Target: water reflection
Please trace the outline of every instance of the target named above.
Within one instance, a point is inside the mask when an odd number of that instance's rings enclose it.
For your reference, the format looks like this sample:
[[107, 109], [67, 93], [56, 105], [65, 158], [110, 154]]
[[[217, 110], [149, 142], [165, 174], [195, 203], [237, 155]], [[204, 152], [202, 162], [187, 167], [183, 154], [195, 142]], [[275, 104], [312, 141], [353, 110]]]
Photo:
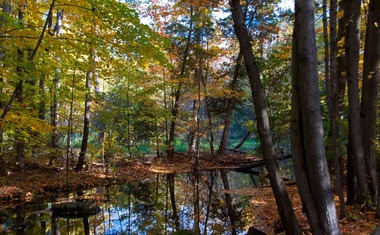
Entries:
[[[162, 175], [145, 180], [69, 194], [43, 200], [38, 202], [22, 204], [15, 207], [0, 210], [0, 234], [104, 234], [108, 235], [119, 234], [171, 234], [175, 231], [182, 230], [190, 230], [198, 234], [245, 234], [251, 221], [249, 201], [251, 198], [247, 196], [237, 195], [233, 193], [235, 189], [254, 186], [249, 175], [230, 171], [208, 171], [206, 172]], [[77, 201], [96, 202], [101, 209], [100, 213], [79, 218], [53, 216], [50, 210], [53, 204], [69, 201]], [[101, 202], [95, 198], [102, 198]]]

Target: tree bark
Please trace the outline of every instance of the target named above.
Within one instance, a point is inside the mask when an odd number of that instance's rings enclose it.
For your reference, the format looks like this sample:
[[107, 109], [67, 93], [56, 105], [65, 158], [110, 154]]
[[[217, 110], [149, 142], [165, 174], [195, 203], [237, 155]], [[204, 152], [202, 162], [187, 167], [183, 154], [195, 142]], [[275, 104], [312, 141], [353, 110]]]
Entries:
[[[10, 0], [4, 0], [2, 4], [2, 12], [5, 16], [10, 14], [12, 7], [11, 8], [12, 1]], [[6, 50], [1, 44], [0, 47], [0, 66], [4, 66], [3, 62], [4, 62]], [[2, 152], [2, 146], [4, 135], [3, 129], [1, 125], [0, 128], [0, 156], [2, 156], [1, 154]], [[8, 23], [5, 17], [1, 16], [3, 17], [0, 17], [0, 26], [1, 28], [5, 27]], [[2, 111], [4, 107], [4, 103], [3, 100], [0, 100], [0, 108]], [[2, 87], [3, 87], [4, 79], [1, 75], [0, 80], [1, 86]], [[0, 164], [2, 163], [4, 159], [1, 158], [3, 157], [0, 157]], [[3, 89], [1, 88], [0, 91], [2, 93], [3, 93]], [[3, 35], [1, 34], [0, 34], [1, 37]]]
[[348, 4], [344, 14], [347, 16], [348, 22], [346, 30], [345, 44], [347, 67], [348, 96], [349, 108], [349, 115], [348, 119], [349, 125], [349, 134], [351, 142], [351, 146], [358, 186], [358, 196], [359, 204], [368, 206], [369, 200], [369, 193], [367, 181], [367, 172], [365, 162], [365, 158], [363, 150], [362, 131], [360, 120], [359, 86], [359, 57], [360, 35], [360, 20], [361, 0], [345, 0]]
[[[84, 121], [82, 138], [81, 149], [76, 167], [75, 166], [75, 170], [76, 172], [80, 172], [84, 169], [83, 168], [85, 161], [85, 156], [87, 151], [88, 141], [90, 126], [90, 104], [91, 100], [90, 96], [91, 92], [91, 81], [93, 73], [92, 67], [86, 74], [86, 89], [85, 104], [84, 117], [83, 121]], [[91, 61], [93, 58], [93, 52], [91, 52], [90, 55]]]
[[243, 145], [250, 135], [251, 133], [249, 130], [247, 133], [240, 142], [240, 143], [237, 144], [234, 148], [234, 149], [238, 149]]
[[[81, 149], [76, 167], [75, 166], [75, 171], [77, 172], [81, 172], [83, 168], [85, 162], [85, 158], [87, 151], [88, 141], [90, 129], [90, 121], [91, 115], [90, 111], [91, 97], [91, 83], [94, 78], [95, 74], [96, 51], [93, 44], [91, 42], [90, 45], [89, 58], [90, 66], [86, 74], [86, 89], [85, 104], [84, 117], [83, 134], [82, 138]], [[96, 33], [96, 23], [94, 19], [93, 21], [93, 28], [94, 36]], [[92, 10], [94, 14], [96, 10], [95, 7]]]
[[324, 146], [322, 117], [318, 81], [317, 58], [316, 47], [314, 17], [314, 1], [310, 0], [296, 0], [295, 5], [295, 12], [296, 16], [293, 39], [292, 90], [292, 152], [298, 188], [310, 225], [313, 234], [340, 234], [337, 216], [331, 188]]
[[[374, 140], [376, 140], [376, 124], [378, 97], [379, 75], [380, 45], [380, 1], [371, 0], [369, 4], [368, 20], [367, 25], [365, 42], [364, 57], [363, 79], [362, 96], [361, 111], [360, 115], [363, 133], [363, 149], [366, 160], [367, 171], [372, 202], [376, 203], [378, 194], [377, 176], [376, 167], [376, 146]], [[376, 211], [380, 214], [380, 208]]]
[[[231, 233], [232, 235], [236, 235], [237, 233], [236, 229], [237, 217], [232, 204], [232, 199], [230, 193], [225, 193], [225, 197], [228, 214], [230, 221], [232, 229]], [[225, 190], [229, 191], [230, 189], [229, 185], [228, 176], [227, 172], [225, 170], [221, 170], [220, 172], [223, 184]]]
[[210, 138], [209, 142], [210, 150], [210, 151], [213, 156], [215, 152], [214, 147], [214, 138], [213, 127], [213, 123], [211, 115], [209, 106], [210, 106], [209, 102], [209, 98], [207, 96], [206, 98], [205, 104], [206, 106], [206, 110], [208, 118], [208, 126], [207, 128], [209, 132]]
[[[218, 151], [219, 154], [224, 154], [227, 148], [227, 144], [229, 133], [231, 120], [232, 112], [234, 107], [235, 99], [234, 97], [228, 97], [226, 101], [226, 116], [224, 122], [224, 127]], [[236, 60], [236, 62], [235, 69], [233, 79], [229, 85], [230, 89], [234, 91], [236, 88], [237, 81], [239, 76], [239, 72], [241, 67], [242, 53], [240, 50]]]
[[[60, 87], [61, 73], [61, 69], [57, 67], [55, 76], [53, 80], [52, 96], [53, 96], [52, 102], [51, 115], [51, 124], [53, 128], [53, 131], [51, 137], [51, 147], [53, 150], [53, 152], [50, 159], [49, 165], [53, 165], [53, 160], [57, 158], [58, 157], [59, 139], [58, 125], [59, 121], [59, 112], [60, 104], [58, 98], [58, 94]], [[57, 12], [57, 16], [55, 30], [57, 37], [58, 37], [62, 34], [62, 29], [63, 11], [61, 10]], [[61, 60], [59, 56], [56, 56], [56, 61], [57, 59], [58, 65], [61, 61]]]
[[[171, 118], [168, 143], [169, 145], [167, 151], [168, 158], [169, 160], [173, 159], [174, 155], [174, 147], [175, 131], [176, 121], [179, 110], [179, 104], [181, 92], [182, 85], [183, 82], [180, 80], [174, 96], [174, 104], [171, 111], [172, 116]], [[187, 38], [186, 45], [183, 56], [181, 70], [179, 76], [181, 80], [185, 74], [185, 70], [187, 63], [188, 56], [189, 52], [191, 39], [193, 28], [193, 20], [192, 22], [193, 16], [193, 8], [191, 5], [190, 14], [190, 21], [189, 30]]]
[[180, 226], [179, 219], [177, 211], [175, 196], [175, 181], [174, 174], [168, 174], [167, 176], [167, 180], [168, 184], [170, 197], [171, 201], [171, 205], [173, 216], [174, 223], [176, 231], [177, 230], [179, 230]]
[[196, 123], [198, 123], [197, 116], [197, 110], [198, 103], [197, 105], [197, 100], [194, 99], [192, 102], [192, 111], [191, 111], [193, 118], [194, 122], [188, 127], [190, 129], [189, 136], [188, 150], [187, 153], [190, 157], [194, 157], [196, 153], [197, 149], [197, 132]]
[[[24, 168], [25, 162], [25, 140], [24, 140], [18, 136], [16, 136], [14, 146], [15, 146], [16, 156], [16, 164], [22, 169]], [[25, 61], [25, 54], [23, 50], [17, 47], [17, 64], [16, 71], [17, 75], [21, 78], [24, 76], [23, 74], [25, 71], [24, 65]], [[20, 86], [17, 86], [18, 90], [14, 97], [17, 103], [18, 102], [21, 107], [24, 101], [24, 86], [22, 82]], [[18, 19], [20, 23], [20, 24], [24, 24], [24, 11], [26, 7], [26, 5], [19, 4], [18, 15]], [[24, 129], [23, 127], [21, 130], [16, 130], [16, 133], [18, 133]]]
[[337, 36], [337, 7], [338, 3], [337, 0], [330, 0], [330, 66], [330, 93], [328, 97], [330, 101], [330, 108], [329, 112], [330, 116], [330, 126], [332, 146], [331, 145], [334, 158], [334, 168], [336, 179], [336, 189], [338, 193], [339, 198], [340, 212], [340, 217], [341, 219], [346, 217], [345, 203], [344, 200], [342, 179], [341, 170], [341, 157], [339, 151], [341, 140], [340, 142], [339, 129], [340, 129], [338, 120], [339, 110], [339, 101], [338, 80], [338, 76], [337, 72], [338, 66], [337, 54], [338, 50], [337, 43], [338, 45]]
[[275, 161], [275, 155], [274, 148], [270, 131], [269, 122], [264, 95], [260, 78], [260, 74], [255, 60], [250, 42], [250, 39], [246, 28], [244, 24], [243, 14], [241, 9], [240, 0], [231, 0], [229, 3], [231, 8], [235, 32], [239, 41], [240, 47], [243, 55], [251, 89], [254, 103], [258, 131], [264, 158], [268, 172], [270, 181], [274, 194], [282, 223], [287, 234], [300, 234], [301, 232], [300, 228], [296, 219], [292, 205], [283, 183], [279, 170]]

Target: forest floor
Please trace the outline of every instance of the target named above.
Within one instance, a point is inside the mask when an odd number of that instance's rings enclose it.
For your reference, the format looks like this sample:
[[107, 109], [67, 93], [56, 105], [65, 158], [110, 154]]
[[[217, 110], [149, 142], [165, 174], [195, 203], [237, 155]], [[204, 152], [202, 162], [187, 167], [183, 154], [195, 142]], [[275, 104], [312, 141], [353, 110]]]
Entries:
[[[10, 171], [5, 175], [0, 177], [0, 208], [10, 207], [24, 201], [30, 201], [37, 198], [64, 191], [72, 191], [80, 189], [89, 189], [100, 186], [144, 179], [159, 174], [186, 172], [190, 172], [194, 170], [194, 165], [191, 160], [183, 156], [179, 156], [170, 163], [166, 163], [160, 159], [149, 161], [141, 161], [125, 162], [109, 169], [106, 173], [102, 166], [94, 165], [85, 171], [80, 173], [76, 173], [72, 170], [68, 173], [64, 170], [40, 165], [36, 163], [30, 164], [25, 171]], [[261, 188], [247, 188], [230, 192], [235, 194], [252, 196], [252, 213], [255, 222], [250, 225], [268, 234], [275, 234], [276, 228], [280, 227], [280, 220], [272, 191], [270, 187], [265, 187]], [[347, 217], [339, 220], [341, 230], [343, 235], [368, 235], [375, 227], [380, 226], [380, 221], [374, 218], [374, 212], [361, 212], [360, 209], [353, 206], [347, 206]], [[208, 156], [204, 156], [199, 159], [199, 170], [226, 169], [230, 169], [259, 162], [258, 159], [241, 155], [224, 155], [217, 158]], [[296, 186], [294, 182], [286, 185], [289, 196], [292, 201], [296, 216], [299, 222], [306, 234], [310, 234], [306, 216], [302, 211], [302, 206]], [[335, 197], [338, 212], [339, 206], [338, 197]]]

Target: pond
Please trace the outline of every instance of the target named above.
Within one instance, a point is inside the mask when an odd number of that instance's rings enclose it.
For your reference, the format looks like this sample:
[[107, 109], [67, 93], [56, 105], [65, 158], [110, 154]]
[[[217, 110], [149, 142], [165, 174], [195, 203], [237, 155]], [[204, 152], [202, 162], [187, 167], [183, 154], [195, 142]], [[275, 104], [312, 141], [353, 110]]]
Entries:
[[[198, 234], [246, 234], [248, 228], [252, 221], [250, 201], [253, 197], [248, 193], [244, 193], [256, 185], [268, 183], [265, 178], [259, 177], [233, 171], [226, 171], [207, 171], [196, 173], [188, 173], [161, 175], [148, 179], [121, 184], [64, 194], [56, 195], [36, 201], [19, 204], [12, 207], [0, 208], [0, 234], [103, 234], [107, 235], [126, 234], [150, 235], [157, 234], [171, 234], [175, 231], [182, 230], [191, 230]], [[90, 203], [98, 208], [96, 213], [84, 215], [76, 214], [58, 214], [52, 212], [52, 208], [56, 205], [74, 201]]]

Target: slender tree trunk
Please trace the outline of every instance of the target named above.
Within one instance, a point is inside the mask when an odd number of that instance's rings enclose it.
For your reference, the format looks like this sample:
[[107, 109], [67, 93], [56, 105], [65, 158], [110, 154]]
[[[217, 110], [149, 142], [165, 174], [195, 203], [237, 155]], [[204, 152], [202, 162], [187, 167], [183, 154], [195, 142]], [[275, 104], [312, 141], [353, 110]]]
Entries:
[[[84, 118], [83, 133], [82, 140], [81, 149], [77, 164], [75, 168], [76, 173], [77, 172], [81, 172], [83, 168], [85, 162], [85, 158], [87, 150], [89, 134], [90, 130], [90, 119], [91, 115], [90, 111], [91, 95], [91, 83], [94, 78], [96, 71], [95, 72], [96, 51], [91, 42], [90, 44], [90, 67], [86, 74], [86, 90], [85, 103]], [[93, 21], [93, 31], [95, 35], [96, 33], [96, 24], [94, 19]], [[95, 13], [96, 9], [94, 7], [92, 11]]]
[[193, 103], [192, 108], [192, 115], [194, 118], [195, 122], [191, 125], [189, 127], [190, 130], [189, 135], [188, 151], [187, 154], [191, 157], [193, 157], [195, 155], [197, 147], [197, 142], [196, 133], [197, 135], [196, 128], [196, 123], [194, 123], [198, 121], [196, 120], [197, 114], [197, 100], [194, 99], [192, 102]]
[[349, 137], [347, 149], [347, 161], [346, 165], [347, 171], [347, 197], [346, 204], [349, 205], [353, 205], [357, 203], [358, 202], [357, 185], [357, 180], [355, 172], [354, 161], [352, 154], [350, 137]]
[[39, 81], [39, 92], [41, 99], [39, 103], [38, 112], [38, 118], [42, 120], [45, 120], [46, 108], [45, 99], [46, 101], [45, 86], [45, 79], [46, 75], [44, 74], [42, 74]]
[[177, 229], [178, 231], [180, 227], [178, 214], [176, 205], [175, 194], [175, 181], [174, 174], [169, 174], [168, 173], [167, 178], [169, 189], [169, 193], [170, 195], [172, 212], [173, 216], [172, 215], [174, 222], [176, 231]]
[[[25, 141], [17, 136], [16, 135], [14, 146], [15, 144], [16, 158], [16, 162], [21, 169], [23, 169], [25, 164]], [[16, 72], [21, 79], [24, 75], [24, 72], [25, 54], [23, 50], [19, 48], [17, 48], [17, 60], [18, 66], [17, 64]], [[19, 87], [18, 91], [15, 96], [15, 100], [22, 106], [22, 105], [24, 101], [24, 86], [22, 82], [20, 87]], [[21, 24], [24, 24], [24, 11], [26, 7], [26, 5], [22, 4], [19, 5], [18, 14], [18, 19]], [[16, 130], [17, 133], [21, 130]]]
[[345, 0], [348, 4], [344, 14], [346, 14], [348, 21], [345, 40], [346, 50], [347, 71], [348, 91], [349, 113], [348, 121], [349, 123], [349, 134], [351, 141], [351, 147], [358, 186], [358, 199], [360, 204], [368, 206], [369, 200], [369, 190], [367, 180], [367, 172], [365, 162], [365, 158], [363, 150], [363, 146], [362, 129], [360, 123], [360, 114], [359, 91], [359, 61], [360, 27], [360, 22], [361, 0]]
[[303, 207], [303, 211], [305, 211], [313, 234], [323, 234], [321, 229], [318, 224], [318, 214], [315, 202], [314, 202], [310, 187], [308, 180], [307, 167], [304, 145], [303, 129], [302, 124], [302, 110], [300, 100], [300, 88], [299, 61], [297, 50], [298, 46], [296, 35], [298, 20], [296, 18], [292, 43], [293, 43], [292, 56], [292, 101], [291, 105], [292, 109], [291, 114], [292, 114], [291, 121], [291, 149], [293, 157], [293, 162], [296, 178], [297, 176], [297, 184]]
[[[344, 110], [346, 106], [346, 102], [345, 101], [347, 81], [346, 76], [347, 67], [346, 65], [345, 50], [344, 45], [340, 44], [338, 44], [338, 50], [337, 48], [338, 53], [337, 58], [337, 71], [338, 89], [339, 115], [340, 119], [344, 119]], [[338, 24], [337, 41], [341, 40], [345, 37], [346, 31], [345, 25], [347, 24], [347, 19], [346, 15], [343, 15], [343, 17], [339, 17], [338, 20]], [[339, 1], [339, 11], [345, 11], [345, 5], [348, 5], [343, 1]]]
[[327, 97], [326, 101], [327, 103], [328, 109], [331, 110], [331, 99], [329, 98], [331, 95], [331, 87], [330, 82], [331, 84], [330, 77], [330, 52], [328, 30], [328, 26], [327, 19], [328, 21], [327, 12], [327, 0], [323, 0], [323, 15], [322, 19], [323, 23], [323, 28], [324, 48], [324, 55], [325, 81], [325, 86]]
[[268, 171], [270, 181], [274, 194], [282, 223], [287, 234], [300, 234], [301, 231], [295, 216], [290, 199], [285, 189], [279, 170], [275, 161], [275, 153], [270, 130], [264, 95], [260, 78], [260, 74], [255, 60], [250, 42], [250, 39], [246, 28], [244, 24], [243, 14], [241, 9], [240, 0], [231, 0], [230, 3], [234, 25], [234, 29], [237, 36], [244, 59], [247, 72], [251, 88], [256, 116], [257, 126], [265, 163]]
[[213, 127], [213, 123], [210, 111], [209, 110], [209, 104], [208, 97], [206, 97], [206, 103], [205, 103], [207, 115], [208, 117], [208, 129], [210, 137], [209, 146], [210, 144], [210, 151], [213, 156], [215, 152], [214, 147], [214, 140]]
[[200, 228], [201, 217], [200, 212], [201, 214], [200, 205], [200, 198], [199, 181], [200, 177], [199, 172], [200, 171], [196, 170], [194, 172], [194, 185], [195, 189], [193, 191], [193, 196], [194, 214], [194, 230], [195, 234], [200, 234], [201, 229]]
[[240, 142], [240, 143], [237, 144], [234, 148], [234, 149], [238, 149], [243, 145], [250, 135], [251, 133], [249, 130], [247, 133]]
[[[231, 232], [232, 235], [236, 235], [237, 233], [236, 229], [237, 217], [232, 205], [232, 199], [230, 193], [225, 193], [226, 204], [229, 218], [230, 219], [231, 227], [232, 227]], [[225, 170], [221, 170], [220, 172], [223, 184], [225, 190], [229, 191], [230, 189], [229, 185], [227, 172]]]
[[[347, 66], [344, 45], [338, 44], [337, 72], [338, 80], [338, 84], [339, 116], [339, 120], [345, 120], [344, 114], [347, 107], [345, 101], [347, 82], [346, 74], [347, 70]], [[351, 148], [350, 139], [346, 148], [347, 153], [346, 172], [346, 182], [342, 182], [346, 184], [347, 197], [346, 202], [347, 205], [354, 204], [357, 202], [357, 183], [356, 176], [354, 170], [352, 154]], [[342, 15], [344, 16], [338, 19], [338, 41], [342, 40], [345, 36], [346, 32], [346, 26], [348, 22], [347, 14]], [[339, 1], [339, 11], [346, 11], [348, 3], [344, 1]], [[341, 128], [339, 134], [341, 135], [342, 130]], [[342, 167], [345, 164], [341, 163]], [[342, 170], [342, 176], [344, 171]]]
[[[85, 156], [87, 151], [88, 141], [90, 126], [90, 104], [91, 100], [90, 96], [91, 92], [91, 81], [93, 73], [92, 69], [91, 69], [87, 72], [86, 77], [86, 90], [85, 103], [84, 118], [83, 133], [82, 140], [81, 149], [76, 167], [75, 166], [75, 171], [77, 172], [81, 172], [83, 168], [85, 161]], [[91, 52], [91, 54], [90, 58], [93, 58], [92, 53], [94, 52]]]
[[[175, 131], [176, 121], [179, 110], [179, 104], [182, 86], [183, 81], [179, 81], [179, 83], [174, 96], [174, 105], [173, 105], [171, 114], [172, 114], [170, 127], [169, 134], [169, 146], [167, 151], [168, 157], [169, 160], [173, 159], [174, 155], [174, 145]], [[188, 33], [186, 45], [183, 55], [182, 64], [180, 74], [179, 78], [183, 78], [185, 74], [185, 70], [189, 52], [191, 39], [193, 28], [193, 8], [191, 5], [190, 16], [189, 31]]]
[[[363, 137], [363, 145], [364, 155], [366, 159], [366, 164], [371, 196], [371, 200], [376, 204], [378, 195], [378, 190], [376, 166], [376, 145], [374, 140], [376, 140], [376, 124], [377, 114], [378, 96], [380, 52], [380, 1], [371, 0], [369, 4], [368, 20], [367, 25], [365, 43], [363, 76], [362, 99], [360, 116], [362, 125]], [[380, 216], [380, 208], [377, 211], [377, 216]]]
[[338, 45], [337, 36], [337, 7], [338, 3], [337, 0], [330, 0], [330, 67], [330, 93], [329, 97], [330, 103], [330, 108], [329, 112], [330, 116], [330, 125], [332, 145], [332, 150], [334, 158], [334, 168], [336, 179], [336, 189], [338, 193], [339, 198], [340, 212], [340, 217], [341, 219], [346, 217], [345, 203], [344, 200], [342, 179], [341, 170], [341, 157], [339, 151], [340, 146], [339, 125], [338, 117], [339, 115], [339, 98], [337, 66], [338, 66], [337, 55], [338, 50], [337, 43]]
[[[61, 73], [61, 68], [57, 67], [56, 72], [53, 82], [53, 86], [52, 93], [53, 96], [51, 112], [51, 124], [53, 128], [53, 130], [51, 138], [51, 147], [53, 150], [53, 152], [50, 159], [49, 165], [53, 165], [53, 160], [57, 158], [58, 157], [59, 139], [58, 125], [59, 123], [59, 111], [60, 105], [58, 95], [60, 87]], [[62, 33], [62, 28], [63, 12], [61, 9], [57, 14], [56, 24], [55, 28], [56, 36], [59, 37]], [[57, 60], [58, 64], [60, 64], [61, 60], [59, 55], [54, 58]]]
[[[4, 0], [2, 4], [2, 13], [5, 15], [1, 17], [0, 18], [0, 26], [1, 28], [5, 27], [8, 23], [5, 17], [4, 16], [6, 16], [10, 14], [12, 7], [11, 8], [12, 1], [10, 0]], [[0, 66], [4, 66], [4, 62], [5, 58], [6, 50], [3, 45], [0, 44]], [[2, 126], [0, 126], [0, 156], [2, 156], [1, 154], [2, 152], [2, 146], [4, 135]], [[4, 101], [2, 100], [0, 100], [0, 109], [3, 110], [4, 106]], [[4, 79], [1, 74], [0, 77], [0, 82], [3, 86], [4, 80]], [[5, 160], [0, 157], [0, 164], [2, 164], [3, 160]], [[3, 93], [3, 89], [1, 87], [0, 92]], [[0, 36], [2, 36], [1, 33]]]
[[[224, 122], [224, 127], [218, 151], [219, 154], [224, 154], [227, 148], [227, 144], [230, 127], [232, 112], [234, 107], [235, 99], [234, 97], [227, 97], [226, 104], [226, 116]], [[242, 53], [240, 50], [236, 60], [235, 70], [233, 78], [229, 86], [230, 89], [234, 91], [236, 88], [237, 81], [239, 76], [239, 72], [241, 67]]]
[[298, 188], [310, 225], [313, 234], [340, 234], [333, 196], [331, 188], [324, 146], [322, 117], [318, 81], [317, 58], [316, 49], [314, 15], [314, 1], [310, 0], [296, 0], [295, 5], [295, 12], [296, 16], [293, 39], [292, 90], [292, 152]]
[[210, 178], [209, 178], [211, 182], [207, 184], [209, 192], [208, 197], [206, 211], [204, 226], [204, 229], [203, 234], [207, 234], [208, 223], [209, 219], [210, 211], [212, 200], [213, 189], [214, 183], [214, 171], [210, 171], [209, 174], [210, 174]]

